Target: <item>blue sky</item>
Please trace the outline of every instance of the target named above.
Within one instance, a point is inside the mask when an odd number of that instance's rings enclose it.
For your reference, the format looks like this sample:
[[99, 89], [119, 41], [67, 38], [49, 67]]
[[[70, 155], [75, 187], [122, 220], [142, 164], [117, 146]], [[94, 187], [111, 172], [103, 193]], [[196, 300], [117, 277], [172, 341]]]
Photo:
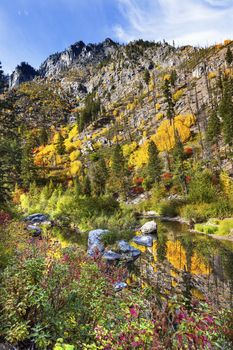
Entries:
[[82, 40], [86, 43], [93, 42], [99, 42], [108, 37], [121, 42], [125, 42], [139, 38], [151, 40], [160, 40], [165, 39], [169, 41], [175, 40], [176, 44], [206, 45], [222, 41], [228, 38], [233, 38], [233, 0], [0, 0], [0, 59], [6, 72], [11, 72], [18, 63], [26, 61], [37, 68], [49, 54], [62, 50], [77, 41]]

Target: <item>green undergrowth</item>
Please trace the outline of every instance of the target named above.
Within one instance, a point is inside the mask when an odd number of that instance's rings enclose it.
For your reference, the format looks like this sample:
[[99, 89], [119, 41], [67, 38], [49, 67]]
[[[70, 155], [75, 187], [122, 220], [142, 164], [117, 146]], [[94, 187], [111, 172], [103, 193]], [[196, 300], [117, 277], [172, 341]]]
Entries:
[[233, 229], [233, 218], [225, 218], [227, 219], [220, 220], [214, 219], [210, 219], [207, 223], [203, 224], [196, 224], [195, 226], [195, 230], [208, 234], [214, 234], [224, 236], [229, 235]]
[[21, 194], [19, 207], [22, 212], [26, 215], [39, 212], [49, 214], [51, 218], [66, 226], [72, 225], [76, 227], [81, 231], [86, 231], [99, 228], [108, 229], [112, 232], [114, 236], [125, 237], [126, 238], [130, 236], [130, 232], [136, 225], [136, 217], [133, 209], [122, 204], [117, 201], [111, 196], [106, 195], [98, 197], [82, 196], [75, 192], [75, 188], [71, 188], [67, 190], [63, 190], [60, 188], [52, 189], [47, 186], [41, 189], [34, 186], [32, 186], [28, 193]]

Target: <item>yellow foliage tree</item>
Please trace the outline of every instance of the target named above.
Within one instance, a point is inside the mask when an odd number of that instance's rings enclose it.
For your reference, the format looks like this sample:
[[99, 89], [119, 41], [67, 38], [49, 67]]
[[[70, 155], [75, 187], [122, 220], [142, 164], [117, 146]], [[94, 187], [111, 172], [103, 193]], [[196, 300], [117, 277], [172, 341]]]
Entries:
[[178, 90], [174, 93], [172, 97], [173, 97], [173, 101], [176, 102], [182, 97], [184, 93], [184, 89], [180, 89]]
[[131, 154], [129, 158], [129, 166], [135, 167], [137, 169], [141, 168], [146, 164], [148, 163], [148, 145], [149, 143], [147, 139], [138, 149], [137, 149], [132, 153]]
[[76, 176], [79, 175], [82, 167], [82, 165], [81, 161], [77, 160], [72, 162], [71, 161], [70, 168], [70, 173], [72, 176]]
[[220, 175], [220, 180], [222, 188], [224, 193], [227, 197], [232, 199], [233, 201], [233, 181], [230, 177], [227, 172], [223, 171]]
[[134, 140], [132, 143], [123, 145], [122, 148], [123, 153], [124, 157], [129, 157], [131, 153], [135, 151], [138, 146], [136, 142]]
[[171, 124], [169, 120], [163, 120], [160, 125], [155, 135], [152, 135], [151, 139], [155, 142], [160, 152], [161, 151], [170, 151], [175, 145], [175, 139], [174, 130], [178, 130], [177, 131], [182, 142], [185, 142], [190, 138], [191, 134], [190, 128], [195, 122], [195, 118], [192, 114], [188, 114], [186, 115], [179, 115], [175, 117], [172, 123]]

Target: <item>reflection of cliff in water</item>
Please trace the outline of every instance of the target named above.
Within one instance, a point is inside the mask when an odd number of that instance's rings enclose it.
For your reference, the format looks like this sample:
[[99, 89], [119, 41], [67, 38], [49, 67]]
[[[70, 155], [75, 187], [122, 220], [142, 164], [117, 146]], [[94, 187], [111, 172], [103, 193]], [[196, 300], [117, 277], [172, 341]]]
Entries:
[[159, 232], [157, 238], [151, 248], [136, 247], [144, 252], [141, 257], [137, 262], [135, 268], [135, 272], [143, 284], [148, 284], [164, 295], [175, 293], [182, 294], [188, 299], [194, 296], [202, 299], [206, 298], [217, 304], [228, 306], [232, 304], [233, 276], [233, 245], [222, 241], [216, 241], [206, 236], [192, 234], [179, 224], [170, 223], [164, 226], [168, 229], [166, 233]]

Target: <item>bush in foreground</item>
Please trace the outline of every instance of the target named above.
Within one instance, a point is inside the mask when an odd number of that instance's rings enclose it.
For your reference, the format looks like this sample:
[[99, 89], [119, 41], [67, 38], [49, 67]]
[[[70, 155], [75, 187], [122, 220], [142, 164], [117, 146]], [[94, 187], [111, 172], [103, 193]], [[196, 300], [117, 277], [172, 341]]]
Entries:
[[65, 349], [69, 350], [80, 349], [130, 350], [135, 349], [145, 350], [172, 349], [231, 349], [225, 335], [229, 315], [221, 311], [215, 311], [209, 304], [194, 302], [187, 308], [185, 303], [181, 303], [174, 299], [162, 302], [162, 307], [158, 306], [154, 292], [149, 288], [143, 290], [139, 289], [129, 289], [116, 293], [113, 287], [114, 282], [123, 280], [127, 275], [126, 269], [107, 265], [97, 257], [93, 259], [88, 258], [83, 251], [74, 246], [64, 249], [57, 243], [44, 240], [37, 241], [20, 250], [2, 274], [0, 290], [0, 337], [17, 346], [24, 348], [33, 344], [36, 349]]

